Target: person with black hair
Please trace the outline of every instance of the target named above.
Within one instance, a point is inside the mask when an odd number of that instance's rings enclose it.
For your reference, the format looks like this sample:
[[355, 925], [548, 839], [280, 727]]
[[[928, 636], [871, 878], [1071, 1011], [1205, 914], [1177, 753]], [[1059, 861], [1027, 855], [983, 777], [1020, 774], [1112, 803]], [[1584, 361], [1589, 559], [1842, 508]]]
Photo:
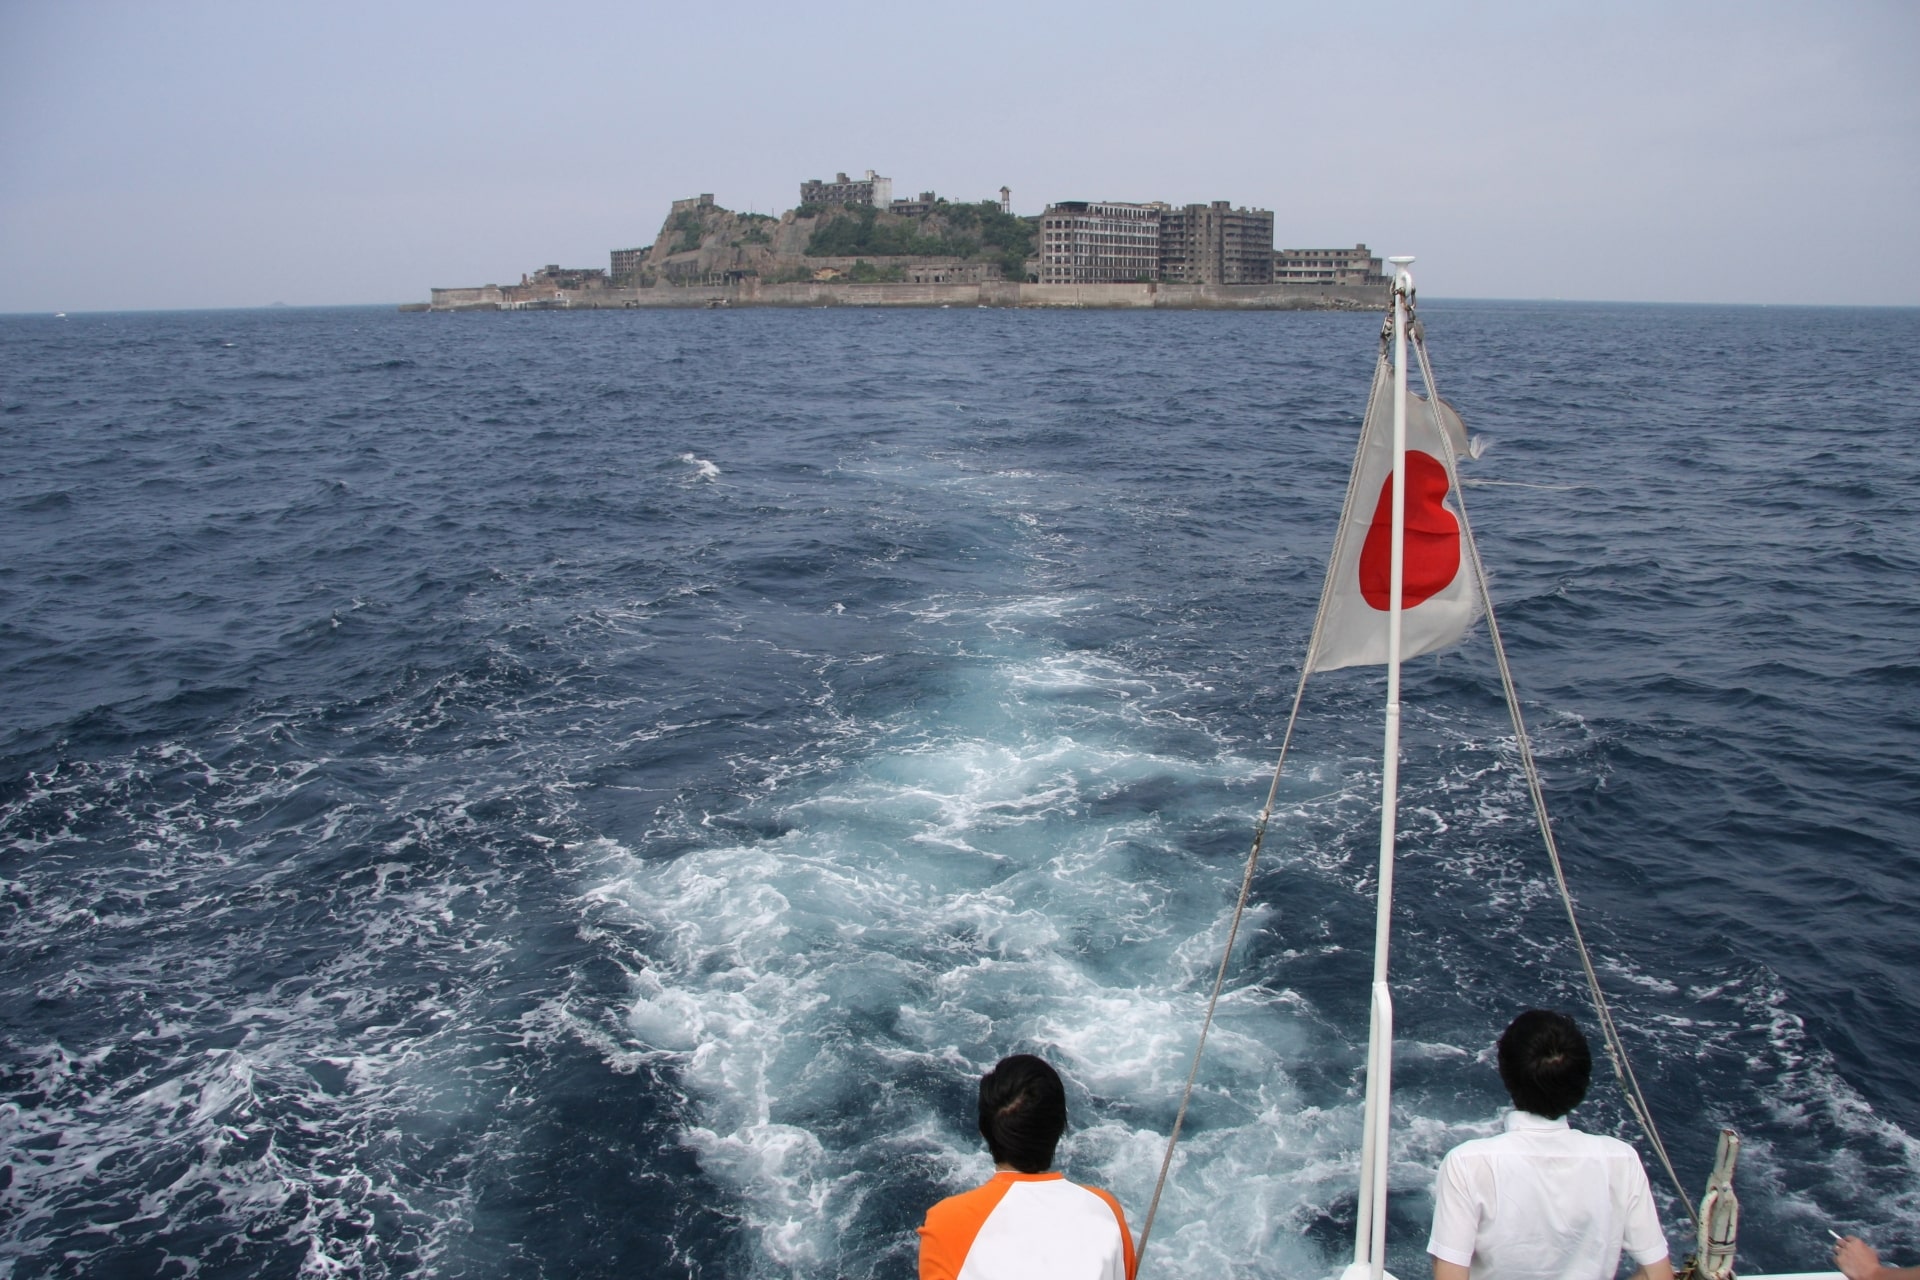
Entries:
[[1529, 1010], [1517, 1016], [1498, 1040], [1498, 1070], [1515, 1109], [1507, 1115], [1504, 1134], [1458, 1144], [1443, 1160], [1436, 1181], [1434, 1218], [1428, 1246], [1435, 1280], [1614, 1280], [1623, 1249], [1640, 1265], [1634, 1280], [1673, 1280], [1673, 1271], [1644, 1168], [1632, 1147], [1619, 1139], [1572, 1130], [1565, 1118], [1587, 1095], [1592, 1059], [1586, 1038], [1572, 1019], [1555, 1011]]
[[1055, 1070], [1036, 1055], [1018, 1054], [1003, 1059], [979, 1081], [979, 1128], [996, 1166], [995, 1176], [980, 1187], [934, 1204], [918, 1232], [920, 1280], [1133, 1280], [1136, 1265], [1134, 1246], [1119, 1203], [1108, 1192], [1072, 1183], [1051, 1169], [1056, 1148], [1068, 1124], [1064, 1086]]

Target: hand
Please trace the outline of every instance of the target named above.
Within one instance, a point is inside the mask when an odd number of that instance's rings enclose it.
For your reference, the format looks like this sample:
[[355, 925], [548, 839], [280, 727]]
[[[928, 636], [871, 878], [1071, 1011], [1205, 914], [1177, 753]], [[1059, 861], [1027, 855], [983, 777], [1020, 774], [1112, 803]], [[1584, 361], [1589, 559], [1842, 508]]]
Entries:
[[1859, 1238], [1850, 1236], [1840, 1239], [1835, 1245], [1833, 1255], [1834, 1264], [1850, 1280], [1873, 1280], [1881, 1272], [1881, 1265], [1876, 1251]]

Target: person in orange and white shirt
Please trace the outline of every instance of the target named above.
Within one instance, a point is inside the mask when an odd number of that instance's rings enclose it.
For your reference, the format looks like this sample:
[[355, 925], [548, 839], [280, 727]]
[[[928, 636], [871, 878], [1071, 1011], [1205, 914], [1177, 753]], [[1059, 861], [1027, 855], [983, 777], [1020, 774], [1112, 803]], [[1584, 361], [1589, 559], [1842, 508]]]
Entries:
[[1133, 1280], [1136, 1267], [1135, 1249], [1120, 1204], [1109, 1192], [1076, 1184], [1051, 1169], [1056, 1147], [1068, 1124], [1064, 1088], [1056, 1071], [1037, 1056], [1022, 1054], [1004, 1058], [980, 1080], [979, 1129], [995, 1162], [996, 1174], [986, 1184], [934, 1204], [920, 1230], [920, 1280]]

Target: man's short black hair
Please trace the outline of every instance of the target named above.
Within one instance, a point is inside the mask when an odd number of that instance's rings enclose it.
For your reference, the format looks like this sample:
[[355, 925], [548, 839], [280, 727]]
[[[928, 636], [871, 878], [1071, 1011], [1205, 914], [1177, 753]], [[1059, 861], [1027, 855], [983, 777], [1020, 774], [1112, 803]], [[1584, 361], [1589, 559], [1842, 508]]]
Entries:
[[1558, 1119], [1574, 1109], [1585, 1097], [1591, 1077], [1591, 1053], [1586, 1038], [1572, 1018], [1559, 1012], [1534, 1009], [1525, 1011], [1513, 1020], [1498, 1041], [1498, 1064], [1501, 1078], [1516, 1108], [1550, 1119]]
[[1048, 1171], [1067, 1123], [1065, 1092], [1060, 1077], [1050, 1065], [1032, 1054], [1018, 1054], [1004, 1058], [979, 1081], [979, 1129], [996, 1164], [1006, 1164], [1023, 1173], [1036, 1174]]

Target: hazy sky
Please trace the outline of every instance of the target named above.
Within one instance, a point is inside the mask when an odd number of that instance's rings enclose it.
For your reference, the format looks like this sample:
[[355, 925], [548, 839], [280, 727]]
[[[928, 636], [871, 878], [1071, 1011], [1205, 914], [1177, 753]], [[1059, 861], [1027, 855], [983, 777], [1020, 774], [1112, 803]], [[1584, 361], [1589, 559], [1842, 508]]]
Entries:
[[509, 281], [544, 263], [606, 266], [608, 249], [651, 242], [672, 198], [711, 191], [727, 207], [774, 212], [794, 205], [801, 179], [876, 168], [905, 192], [980, 199], [1010, 185], [1018, 213], [1058, 199], [1227, 200], [1274, 209], [1282, 248], [1350, 244], [1418, 254], [1421, 291], [1432, 296], [1920, 305], [1920, 2], [1287, 3], [1283, 0], [1057, 3], [547, 3], [90, 3], [86, 0], [0, 0], [0, 311], [424, 301], [431, 286]]

